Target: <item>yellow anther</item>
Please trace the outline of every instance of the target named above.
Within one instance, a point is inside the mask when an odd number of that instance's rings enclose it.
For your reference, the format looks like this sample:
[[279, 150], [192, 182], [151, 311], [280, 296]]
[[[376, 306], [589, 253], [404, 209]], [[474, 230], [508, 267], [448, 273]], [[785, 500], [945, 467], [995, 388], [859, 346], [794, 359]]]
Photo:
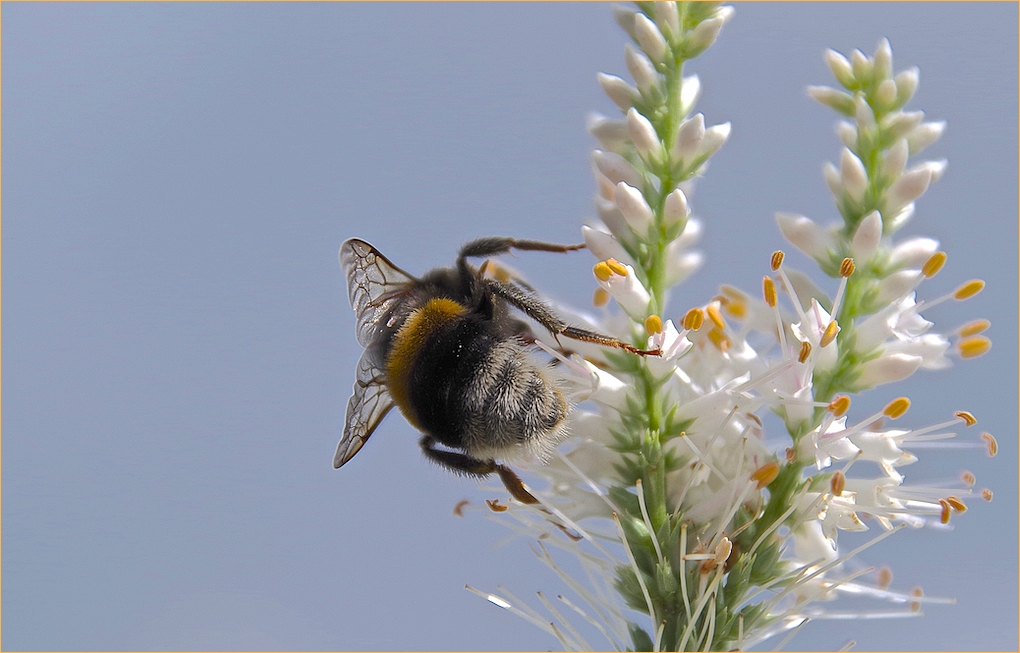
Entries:
[[699, 330], [703, 324], [704, 320], [704, 313], [701, 308], [696, 307], [689, 310], [685, 315], [683, 319], [683, 326], [685, 330], [695, 331]]
[[840, 275], [845, 278], [851, 276], [855, 270], [855, 266], [854, 262], [852, 258], [844, 258], [840, 266]]
[[836, 470], [830, 479], [830, 491], [833, 496], [837, 497], [841, 496], [845, 488], [846, 478], [842, 471]]
[[605, 282], [612, 278], [613, 275], [612, 270], [606, 261], [601, 261], [593, 266], [593, 272], [598, 280]]
[[820, 346], [824, 348], [829, 344], [833, 342], [839, 331], [839, 327], [836, 320], [832, 320], [826, 328], [820, 340]]
[[954, 416], [964, 421], [967, 427], [972, 426], [977, 423], [977, 421], [973, 414], [967, 411], [957, 411]]
[[785, 256], [783, 250], [777, 250], [772, 254], [770, 264], [771, 262], [771, 269], [776, 272], [781, 266]]
[[471, 502], [467, 500], [462, 500], [457, 503], [453, 509], [453, 513], [455, 516], [464, 517], [463, 510]]
[[833, 413], [834, 417], [841, 417], [846, 414], [852, 401], [848, 395], [840, 395], [833, 399], [826, 408], [829, 412]]
[[494, 512], [500, 513], [507, 511], [509, 507], [506, 505], [500, 504], [498, 500], [493, 500], [485, 499], [486, 503], [490, 509]]
[[990, 349], [992, 344], [990, 339], [984, 336], [974, 336], [962, 340], [958, 343], [957, 347], [962, 358], [968, 359], [977, 357], [987, 353]]
[[620, 276], [627, 276], [628, 272], [627, 268], [620, 262], [613, 258], [608, 258], [605, 262], [612, 272]]
[[712, 344], [723, 353], [727, 352], [731, 344], [729, 337], [719, 329], [713, 327], [708, 333], [708, 337]]
[[721, 330], [725, 330], [725, 323], [719, 310], [717, 305], [715, 303], [711, 303], [706, 307], [706, 311], [710, 319], [717, 328]]
[[779, 464], [775, 461], [771, 461], [760, 467], [751, 474], [751, 480], [756, 481], [759, 489], [766, 487], [776, 479], [780, 470]]
[[976, 335], [983, 332], [989, 328], [991, 324], [989, 320], [983, 319], [979, 319], [970, 322], [961, 327], [958, 332], [961, 337], [968, 337]]
[[750, 412], [744, 413], [747, 418], [755, 422], [759, 427], [763, 427], [763, 422], [758, 416]]
[[893, 579], [893, 575], [889, 567], [881, 567], [878, 571], [876, 584], [881, 589], [885, 589], [889, 587]]
[[950, 520], [951, 514], [951, 507], [948, 501], [944, 499], [939, 499], [939, 503], [941, 507], [940, 518], [940, 522], [943, 524], [948, 524]]
[[804, 341], [801, 345], [798, 356], [798, 362], [803, 363], [807, 360], [811, 352], [812, 348], [808, 341]]
[[896, 419], [902, 416], [910, 407], [910, 400], [905, 397], [901, 397], [892, 401], [883, 409], [882, 413], [886, 416], [892, 419]]
[[981, 437], [986, 444], [988, 455], [993, 458], [997, 453], [998, 447], [996, 439], [989, 433], [983, 433]]
[[742, 320], [747, 317], [747, 306], [745, 303], [738, 301], [731, 301], [723, 305], [724, 306], [725, 311], [737, 319]]
[[599, 287], [594, 292], [592, 301], [594, 306], [598, 307], [602, 307], [608, 304], [611, 296], [604, 288]]
[[663, 332], [663, 325], [660, 317], [654, 314], [646, 317], [644, 324], [646, 332], [651, 336]]
[[969, 488], [976, 484], [976, 478], [973, 473], [968, 471], [964, 471], [961, 475], [961, 479]]
[[985, 282], [979, 279], [975, 279], [967, 282], [959, 287], [953, 294], [954, 299], [962, 301], [970, 298], [982, 291], [985, 286]]
[[983, 489], [981, 492], [982, 499], [986, 501], [986, 502], [990, 502], [993, 498], [993, 492], [989, 489]]
[[768, 276], [763, 276], [763, 288], [764, 300], [770, 307], [774, 308], [777, 303], [777, 295], [774, 281]]
[[941, 251], [937, 251], [929, 257], [923, 265], [921, 269], [922, 274], [927, 278], [931, 278], [941, 270], [947, 259], [946, 253]]
[[946, 497], [945, 501], [946, 500], [954, 511], [958, 513], [962, 513], [966, 511], [967, 507], [957, 496], [950, 496]]

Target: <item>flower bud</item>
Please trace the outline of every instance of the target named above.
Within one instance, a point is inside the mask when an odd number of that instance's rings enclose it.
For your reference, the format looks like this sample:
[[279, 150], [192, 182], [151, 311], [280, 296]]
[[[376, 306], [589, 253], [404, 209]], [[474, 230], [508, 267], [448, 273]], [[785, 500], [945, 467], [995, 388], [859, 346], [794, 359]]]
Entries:
[[594, 150], [592, 154], [592, 159], [597, 169], [614, 184], [625, 182], [638, 187], [641, 183], [641, 175], [624, 157], [613, 152]]
[[861, 160], [848, 149], [844, 148], [841, 156], [840, 175], [843, 187], [850, 196], [856, 201], [861, 201], [863, 198], [868, 186], [868, 180], [866, 171]]
[[854, 258], [860, 264], [865, 264], [871, 259], [878, 247], [882, 236], [882, 220], [878, 211], [873, 211], [861, 220], [854, 234], [851, 245], [851, 251]]
[[919, 84], [919, 69], [916, 67], [912, 67], [897, 74], [894, 79], [897, 90], [897, 106], [901, 107], [907, 103], [913, 96]]
[[653, 221], [653, 213], [640, 191], [636, 188], [624, 182], [620, 182], [616, 188], [615, 202], [633, 230], [638, 234], [643, 234], [647, 232]]
[[853, 86], [855, 82], [852, 68], [849, 60], [843, 54], [831, 49], [827, 49], [825, 53], [826, 62], [839, 83], [848, 88]]
[[643, 54], [634, 49], [630, 44], [626, 44], [625, 49], [625, 62], [628, 69], [642, 94], [648, 95], [649, 90], [656, 86], [659, 82], [660, 77], [651, 61]]
[[946, 121], [939, 121], [937, 122], [926, 122], [922, 123], [909, 132], [906, 137], [909, 147], [909, 151], [911, 155], [915, 155], [927, 147], [940, 139], [946, 127]]
[[654, 128], [648, 119], [632, 107], [628, 110], [626, 120], [629, 135], [640, 156], [646, 160], [660, 149], [660, 143]]
[[598, 73], [597, 78], [600, 85], [606, 94], [621, 110], [625, 111], [631, 107], [640, 95], [637, 89], [631, 86], [624, 80], [620, 77], [603, 73]]
[[650, 58], [653, 62], [662, 62], [665, 58], [667, 51], [667, 45], [662, 34], [653, 22], [641, 12], [634, 15], [634, 32], [635, 39], [643, 50]]
[[874, 80], [880, 83], [892, 77], [892, 53], [890, 44], [887, 38], [883, 38], [877, 45], [872, 61], [873, 63], [873, 72]]
[[663, 222], [665, 226], [671, 226], [680, 223], [688, 218], [688, 206], [686, 197], [682, 190], [678, 188], [669, 193], [664, 201], [663, 214]]
[[691, 161], [696, 154], [705, 135], [705, 127], [703, 114], [699, 113], [681, 123], [673, 148], [673, 154], [675, 157], [685, 161]]
[[854, 116], [854, 101], [852, 96], [844, 92], [825, 86], [809, 86], [807, 90], [810, 97], [844, 115], [849, 116]]

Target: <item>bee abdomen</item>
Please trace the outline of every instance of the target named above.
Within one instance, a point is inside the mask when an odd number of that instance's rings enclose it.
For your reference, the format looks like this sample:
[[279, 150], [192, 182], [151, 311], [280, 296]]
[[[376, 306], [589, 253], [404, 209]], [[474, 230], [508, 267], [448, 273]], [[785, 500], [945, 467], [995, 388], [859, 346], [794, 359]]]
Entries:
[[485, 459], [504, 459], [535, 455], [543, 458], [562, 439], [564, 423], [569, 407], [558, 386], [524, 344], [514, 339], [498, 341], [490, 347], [461, 393], [463, 448], [474, 457]]

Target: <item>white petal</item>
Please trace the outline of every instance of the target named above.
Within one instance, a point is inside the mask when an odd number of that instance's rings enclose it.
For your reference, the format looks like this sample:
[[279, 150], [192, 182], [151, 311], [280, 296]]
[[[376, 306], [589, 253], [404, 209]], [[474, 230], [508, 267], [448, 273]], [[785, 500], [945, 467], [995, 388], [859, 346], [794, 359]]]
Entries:
[[882, 171], [886, 179], [893, 180], [899, 178], [903, 173], [910, 152], [908, 142], [906, 138], [902, 138], [895, 142], [885, 155], [882, 166]]
[[809, 86], [807, 90], [810, 97], [822, 104], [828, 106], [833, 109], [844, 115], [850, 116], [854, 115], [854, 102], [853, 97], [846, 93], [826, 86]]
[[932, 180], [932, 169], [925, 167], [911, 169], [906, 173], [890, 187], [886, 199], [886, 211], [893, 211], [905, 206], [920, 197], [927, 189]]
[[930, 238], [916, 237], [902, 241], [894, 247], [890, 255], [890, 264], [894, 266], [919, 269], [938, 248], [940, 242]]
[[610, 233], [584, 225], [581, 230], [587, 249], [600, 260], [614, 258], [626, 264], [633, 265], [634, 261], [618, 241]]
[[728, 122], [717, 125], [715, 125], [705, 131], [705, 135], [700, 144], [698, 156], [710, 156], [716, 152], [727, 140], [731, 131], [731, 124]]
[[851, 252], [856, 264], [862, 265], [868, 262], [874, 254], [880, 242], [882, 235], [882, 220], [878, 211], [873, 211], [861, 220], [851, 242]]
[[916, 67], [912, 67], [897, 74], [894, 79], [897, 89], [897, 105], [902, 106], [908, 102], [913, 96], [919, 84], [919, 69]]
[[696, 154], [701, 142], [705, 135], [705, 127], [703, 114], [699, 113], [694, 116], [682, 122], [675, 141], [673, 152], [674, 156], [689, 162]]
[[638, 43], [648, 56], [655, 62], [663, 62], [667, 51], [667, 46], [664, 38], [653, 21], [642, 13], [639, 13], [634, 16], [634, 27], [635, 37]]
[[653, 213], [640, 191], [636, 188], [624, 182], [620, 182], [616, 188], [615, 201], [621, 212], [632, 228], [637, 234], [643, 234], [647, 232], [653, 221]]
[[688, 217], [689, 211], [686, 197], [682, 190], [676, 188], [667, 196], [664, 202], [663, 213], [663, 223], [667, 226], [678, 224]]
[[592, 159], [598, 170], [614, 184], [625, 182], [633, 186], [641, 186], [641, 175], [633, 165], [622, 156], [613, 152], [595, 150], [592, 154]]
[[654, 128], [648, 119], [632, 107], [628, 110], [626, 120], [627, 122], [628, 132], [635, 147], [643, 158], [646, 158], [651, 154], [658, 152], [660, 145], [659, 140]]
[[844, 145], [852, 151], [856, 152], [858, 134], [856, 128], [852, 123], [845, 121], [840, 121], [837, 125], [837, 134]]
[[625, 242], [632, 243], [634, 239], [634, 234], [626, 220], [613, 201], [597, 196], [595, 202], [597, 212], [600, 219], [614, 236], [618, 239]]
[[884, 125], [888, 138], [895, 139], [905, 136], [917, 127], [923, 121], [924, 115], [924, 111], [916, 111], [914, 112], [895, 112], [883, 120]]
[[912, 130], [906, 136], [910, 150], [910, 154], [916, 154], [940, 139], [946, 128], [947, 124], [944, 120], [936, 122], [925, 122], [920, 124]]
[[891, 79], [884, 79], [878, 86], [875, 92], [874, 101], [880, 108], [889, 109], [896, 106], [897, 98], [897, 90], [896, 83]]
[[863, 96], [857, 96], [854, 101], [855, 105], [854, 114], [858, 123], [859, 128], [873, 128], [876, 124], [876, 119], [873, 111]]
[[700, 81], [698, 75], [691, 75], [682, 79], [680, 95], [681, 103], [681, 113], [686, 116], [693, 107], [700, 95]]
[[856, 387], [863, 389], [871, 388], [883, 384], [902, 380], [912, 375], [920, 366], [923, 360], [920, 356], [913, 356], [905, 354], [892, 354], [881, 356], [866, 362], [861, 366], [862, 372], [856, 383]]
[[695, 56], [699, 54], [712, 45], [716, 40], [726, 20], [720, 17], [717, 17], [703, 21], [697, 25], [689, 37], [688, 44], [690, 55]]
[[840, 198], [842, 193], [842, 180], [839, 170], [830, 162], [826, 161], [822, 166], [823, 177], [830, 191], [835, 198]]
[[588, 132], [599, 141], [603, 149], [616, 150], [622, 147], [629, 139], [626, 122], [622, 120], [612, 119], [596, 114], [592, 114], [587, 121]]
[[647, 94], [650, 89], [658, 85], [660, 77], [651, 61], [642, 53], [633, 48], [630, 44], [625, 44], [625, 62], [629, 71], [634, 79], [638, 88], [642, 93]]
[[859, 158], [851, 152], [848, 148], [844, 148], [841, 155], [840, 170], [842, 183], [845, 190], [854, 200], [859, 201], [863, 198], [868, 186], [868, 180], [866, 171], [863, 164]]
[[628, 84], [625, 80], [620, 77], [599, 72], [597, 76], [598, 81], [603, 90], [606, 94], [620, 109], [625, 111], [633, 105], [635, 101], [640, 95], [638, 90]]
[[852, 68], [856, 79], [861, 82], [867, 82], [871, 80], [873, 73], [873, 64], [865, 54], [856, 48], [852, 53], [850, 59]]
[[673, 35], [678, 35], [680, 31], [679, 17], [676, 2], [656, 2], [654, 5], [654, 12], [655, 20], [658, 26]]
[[831, 71], [838, 81], [845, 87], [851, 87], [854, 83], [853, 71], [849, 60], [843, 54], [831, 49], [827, 49], [825, 53], [825, 59]]
[[793, 245], [812, 258], [819, 260], [827, 256], [827, 251], [833, 245], [831, 235], [807, 217], [799, 215], [779, 212], [775, 217], [782, 233]]
[[892, 74], [892, 53], [890, 44], [887, 38], [883, 38], [877, 45], [872, 61], [873, 61], [874, 80], [880, 82], [891, 78]]

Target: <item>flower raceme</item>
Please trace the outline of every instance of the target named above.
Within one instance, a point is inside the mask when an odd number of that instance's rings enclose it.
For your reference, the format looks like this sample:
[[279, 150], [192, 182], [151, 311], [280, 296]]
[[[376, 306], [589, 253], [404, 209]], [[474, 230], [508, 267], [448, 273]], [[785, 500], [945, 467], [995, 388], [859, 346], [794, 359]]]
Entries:
[[[939, 333], [928, 318], [939, 303], [965, 300], [981, 291], [983, 282], [968, 281], [946, 296], [930, 298], [923, 284], [941, 270], [947, 255], [929, 238], [894, 239], [926, 191], [945, 172], [945, 161], [909, 161], [943, 134], [945, 122], [925, 122], [923, 112], [904, 110], [919, 85], [917, 68], [893, 74], [891, 45], [883, 39], [870, 57], [857, 50], [849, 57], [830, 50], [824, 56], [840, 88], [809, 87], [811, 97], [841, 114], [839, 163], [822, 168], [841, 221], [824, 228], [805, 216], [777, 213], [781, 233], [833, 280], [826, 290], [775, 252], [767, 262], [760, 296], [724, 284], [716, 296], [670, 320], [668, 290], [698, 269], [703, 255], [693, 249], [701, 230], [712, 224], [691, 215], [692, 182], [730, 136], [730, 124], [707, 126], [705, 116], [693, 111], [701, 90], [697, 76], [684, 76], [684, 64], [713, 44], [734, 10], [716, 3], [657, 3], [614, 8], [615, 18], [632, 39], [623, 56], [633, 84], [616, 75], [600, 74], [597, 81], [620, 111], [619, 118], [595, 116], [588, 127], [600, 146], [591, 154], [599, 222], [582, 227], [584, 242], [595, 256], [596, 306], [615, 302], [622, 312], [606, 311], [598, 328], [662, 354], [645, 358], [581, 347], [561, 366], [582, 391], [569, 419], [571, 438], [549, 463], [530, 470], [544, 482], [533, 490], [539, 506], [490, 504], [500, 519], [538, 542], [536, 552], [587, 605], [560, 596], [563, 605], [600, 632], [618, 650], [740, 650], [827, 613], [823, 604], [844, 591], [913, 607], [931, 599], [888, 589], [888, 572], [861, 574], [851, 562], [859, 551], [904, 527], [947, 522], [973, 497], [991, 498], [968, 473], [951, 482], [909, 483], [903, 473], [922, 448], [937, 448], [977, 421], [963, 410], [936, 424], [920, 427], [905, 417], [911, 402], [901, 396], [870, 417], [854, 416], [850, 395], [988, 351], [985, 319]], [[539, 594], [553, 622], [501, 588], [503, 597], [472, 590], [550, 632], [567, 648], [593, 648], [555, 605]], [[550, 554], [550, 546], [576, 555], [590, 582], [574, 579]], [[845, 552], [838, 533], [875, 528], [879, 534], [864, 545]], [[995, 438], [985, 432], [970, 442], [995, 455]], [[624, 606], [649, 618], [639, 624]]]

